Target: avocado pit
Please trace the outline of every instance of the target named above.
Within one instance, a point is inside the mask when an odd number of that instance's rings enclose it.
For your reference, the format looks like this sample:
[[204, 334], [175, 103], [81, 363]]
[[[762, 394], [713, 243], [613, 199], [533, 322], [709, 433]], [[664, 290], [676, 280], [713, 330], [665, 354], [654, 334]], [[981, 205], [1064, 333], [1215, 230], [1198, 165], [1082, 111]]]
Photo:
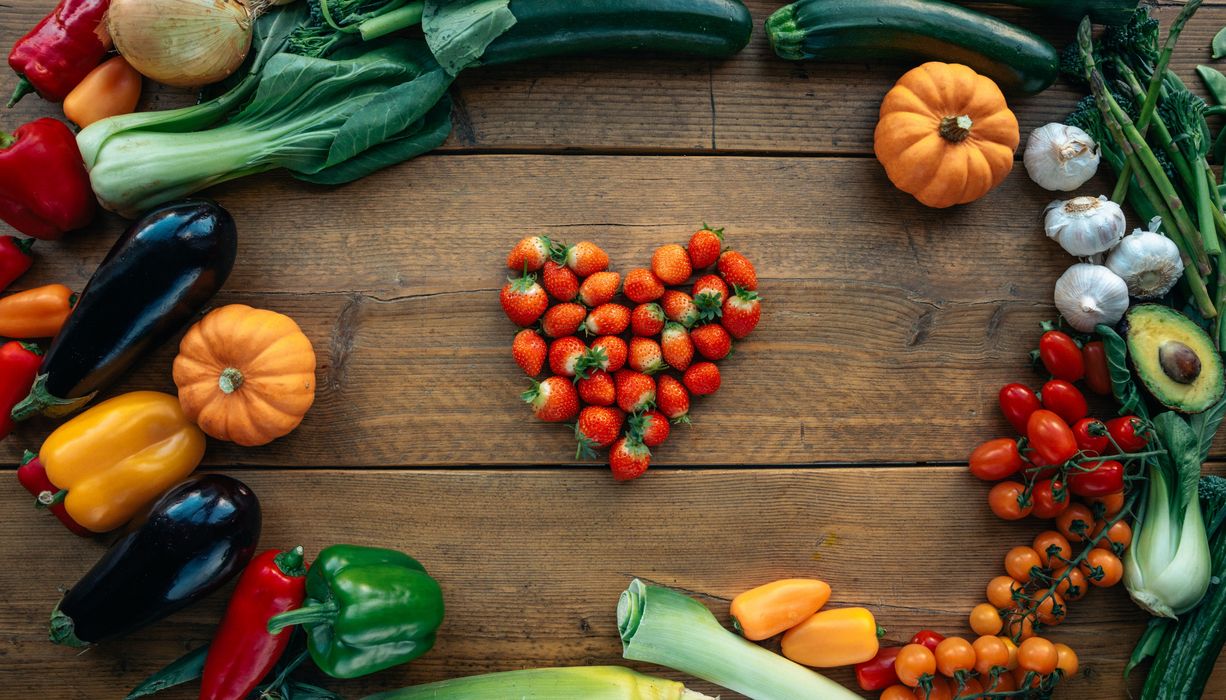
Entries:
[[1192, 348], [1181, 342], [1174, 340], [1168, 340], [1159, 347], [1159, 362], [1165, 375], [1173, 381], [1186, 385], [1191, 384], [1200, 376], [1202, 365], [1200, 358]]

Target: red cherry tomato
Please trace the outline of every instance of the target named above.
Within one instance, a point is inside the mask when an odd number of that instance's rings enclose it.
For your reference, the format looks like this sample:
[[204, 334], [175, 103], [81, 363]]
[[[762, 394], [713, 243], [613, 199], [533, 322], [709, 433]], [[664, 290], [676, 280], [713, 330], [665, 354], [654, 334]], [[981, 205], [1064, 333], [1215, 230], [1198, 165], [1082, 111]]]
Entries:
[[1060, 379], [1054, 379], [1045, 383], [1041, 390], [1042, 402], [1043, 407], [1057, 414], [1071, 425], [1086, 417], [1088, 410], [1086, 401], [1082, 393], [1070, 382]]
[[999, 393], [999, 403], [1003, 414], [1013, 427], [1021, 434], [1026, 434], [1028, 421], [1032, 413], [1042, 407], [1038, 397], [1030, 388], [1018, 383], [1013, 383], [1003, 386]]
[[1056, 518], [1070, 506], [1070, 497], [1062, 482], [1050, 479], [1045, 479], [1035, 483], [1032, 492], [1033, 509], [1032, 514], [1036, 517], [1046, 519]]
[[1148, 445], [1148, 438], [1143, 435], [1143, 423], [1135, 416], [1129, 415], [1113, 419], [1107, 422], [1107, 427], [1112, 439], [1126, 452], [1132, 453], [1141, 451]]
[[945, 637], [931, 630], [921, 630], [914, 635], [909, 642], [912, 644], [919, 644], [927, 648], [931, 651], [934, 651], [941, 641], [944, 641]]
[[1108, 430], [1106, 425], [1096, 418], [1083, 418], [1075, 423], [1072, 428], [1078, 447], [1086, 456], [1097, 456], [1103, 454], [1109, 446]]
[[1078, 449], [1074, 435], [1068, 424], [1057, 414], [1044, 408], [1031, 413], [1027, 428], [1027, 436], [1031, 446], [1042, 460], [1044, 465], [1061, 465], [1076, 455]]
[[1039, 349], [1040, 357], [1045, 367], [1052, 376], [1071, 382], [1075, 382], [1084, 376], [1085, 370], [1081, 349], [1073, 338], [1067, 334], [1059, 331], [1048, 331], [1040, 338]]
[[1075, 494], [1082, 497], [1093, 497], [1104, 496], [1121, 491], [1124, 485], [1124, 467], [1120, 462], [1112, 460], [1086, 463], [1080, 466], [1090, 471], [1083, 471], [1075, 469], [1070, 470], [1068, 478], [1070, 490]]
[[1000, 438], [987, 441], [976, 447], [969, 457], [969, 469], [977, 477], [986, 481], [996, 481], [1011, 476], [1020, 470], [1024, 463], [1018, 449], [1016, 441], [1011, 438]]
[[1086, 386], [1097, 395], [1110, 396], [1113, 392], [1111, 378], [1106, 356], [1104, 344], [1100, 341], [1092, 341], [1082, 347], [1082, 354], [1085, 374], [1084, 378]]

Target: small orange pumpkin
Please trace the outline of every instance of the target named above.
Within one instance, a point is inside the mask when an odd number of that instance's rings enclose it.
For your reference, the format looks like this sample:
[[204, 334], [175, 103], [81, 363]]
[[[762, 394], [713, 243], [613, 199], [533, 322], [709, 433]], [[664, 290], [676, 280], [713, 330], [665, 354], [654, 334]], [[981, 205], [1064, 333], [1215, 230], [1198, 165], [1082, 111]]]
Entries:
[[927, 206], [941, 208], [976, 200], [1001, 183], [1013, 168], [1015, 151], [1020, 141], [1018, 121], [995, 83], [964, 65], [928, 62], [903, 75], [883, 99], [874, 138], [874, 150], [892, 183]]
[[190, 329], [181, 342], [180, 351], [173, 364], [173, 376], [183, 410], [209, 436], [247, 446], [263, 445], [287, 434], [298, 426], [314, 401], [316, 357], [311, 343], [292, 319], [279, 313], [235, 303], [212, 311]]

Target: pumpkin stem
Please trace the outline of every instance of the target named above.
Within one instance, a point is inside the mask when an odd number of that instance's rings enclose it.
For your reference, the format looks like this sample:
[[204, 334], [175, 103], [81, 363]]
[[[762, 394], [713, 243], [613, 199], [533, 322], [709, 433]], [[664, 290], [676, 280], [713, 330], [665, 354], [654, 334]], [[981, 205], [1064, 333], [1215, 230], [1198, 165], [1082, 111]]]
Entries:
[[228, 395], [239, 389], [243, 385], [244, 379], [242, 372], [237, 368], [227, 368], [220, 374], [218, 384], [222, 392]]
[[939, 134], [948, 141], [956, 143], [965, 140], [970, 134], [972, 125], [972, 121], [968, 114], [957, 116], [947, 116], [941, 119], [939, 130]]

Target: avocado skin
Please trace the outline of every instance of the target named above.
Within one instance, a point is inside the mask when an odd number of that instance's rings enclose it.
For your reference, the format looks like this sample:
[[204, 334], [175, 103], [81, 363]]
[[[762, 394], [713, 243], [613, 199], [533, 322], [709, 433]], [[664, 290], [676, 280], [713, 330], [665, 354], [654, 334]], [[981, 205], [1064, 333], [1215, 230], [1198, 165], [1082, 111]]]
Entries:
[[[1193, 414], [1203, 412], [1218, 402], [1226, 391], [1226, 379], [1221, 358], [1206, 332], [1184, 314], [1161, 304], [1147, 303], [1133, 306], [1126, 313], [1118, 329], [1127, 344], [1130, 364], [1148, 393], [1160, 404], [1172, 410], [1186, 414]], [[1183, 342], [1193, 349], [1202, 362], [1201, 374], [1190, 384], [1185, 385], [1172, 380], [1163, 372], [1158, 358], [1160, 345], [1169, 340]]]

